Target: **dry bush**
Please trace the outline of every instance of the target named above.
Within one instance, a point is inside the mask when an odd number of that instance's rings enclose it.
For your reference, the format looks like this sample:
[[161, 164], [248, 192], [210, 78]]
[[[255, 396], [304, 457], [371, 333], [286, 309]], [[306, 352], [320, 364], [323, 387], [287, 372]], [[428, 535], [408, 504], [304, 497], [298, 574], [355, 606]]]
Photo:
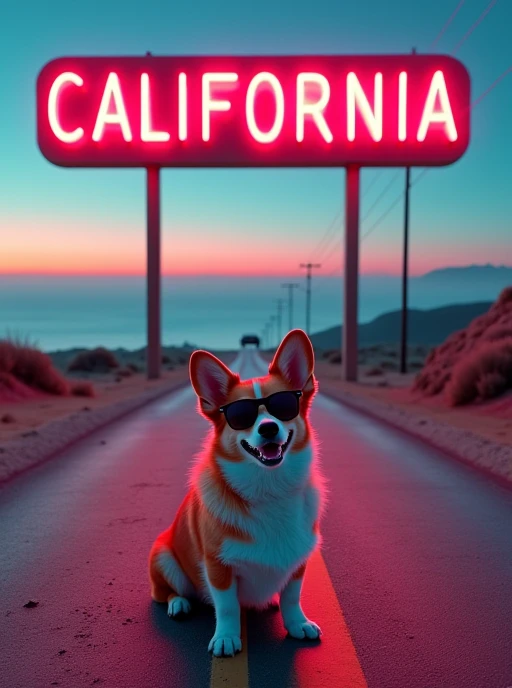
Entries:
[[140, 372], [141, 369], [140, 368], [137, 364], [131, 362], [126, 364], [126, 368], [130, 370], [132, 373], [136, 373]]
[[497, 301], [497, 306], [501, 306], [512, 305], [512, 285], [503, 289]]
[[379, 376], [384, 374], [384, 372], [382, 368], [377, 366], [375, 366], [366, 371], [366, 375], [369, 376]]
[[483, 400], [495, 397], [504, 392], [507, 388], [512, 387], [512, 339], [507, 339], [503, 341], [488, 342], [484, 343], [469, 355], [461, 360], [454, 368], [450, 384], [447, 389], [447, 400], [450, 405], [455, 406], [471, 403], [479, 398]]
[[474, 319], [465, 330], [461, 330], [452, 334], [439, 346], [431, 350], [422, 369], [417, 376], [413, 385], [413, 390], [427, 396], [438, 394], [444, 390], [448, 402], [453, 405], [470, 403], [478, 399], [486, 399], [495, 397], [512, 387], [512, 382], [507, 372], [510, 343], [512, 339], [512, 287], [503, 290], [488, 312]]
[[329, 362], [332, 364], [341, 364], [342, 360], [342, 356], [340, 351], [334, 350], [329, 357]]
[[512, 323], [505, 324], [498, 323], [494, 325], [484, 334], [483, 339], [486, 341], [496, 341], [508, 338], [512, 338]]
[[17, 355], [16, 352], [16, 345], [8, 340], [0, 340], [0, 373], [10, 374], [15, 364]]
[[55, 395], [66, 395], [69, 391], [69, 384], [54, 367], [51, 358], [46, 354], [34, 347], [3, 339], [0, 343], [0, 370], [3, 374], [2, 383], [7, 386], [11, 383], [7, 382], [7, 375], [30, 387]]
[[71, 389], [71, 393], [73, 396], [86, 397], [94, 397], [95, 393], [93, 385], [90, 382], [84, 381], [72, 383]]
[[133, 371], [127, 366], [126, 367], [120, 368], [116, 371], [118, 376], [123, 378], [130, 377], [133, 375]]
[[479, 379], [476, 384], [478, 395], [482, 400], [495, 398], [504, 392], [508, 386], [506, 377], [498, 372], [492, 372], [488, 373], [484, 373]]
[[119, 368], [119, 363], [113, 353], [103, 347], [98, 347], [94, 349], [79, 352], [68, 365], [68, 371], [75, 371], [99, 373], [109, 372], [113, 369]]
[[2, 389], [10, 391], [15, 391], [17, 384], [19, 384], [11, 374], [0, 370], [0, 393]]

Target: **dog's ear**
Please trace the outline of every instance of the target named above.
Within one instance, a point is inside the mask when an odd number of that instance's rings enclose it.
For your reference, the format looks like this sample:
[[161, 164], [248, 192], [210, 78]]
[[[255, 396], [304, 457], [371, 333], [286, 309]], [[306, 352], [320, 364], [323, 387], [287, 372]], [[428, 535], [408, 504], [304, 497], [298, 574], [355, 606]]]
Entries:
[[282, 341], [269, 367], [269, 374], [277, 374], [290, 384], [293, 389], [302, 390], [312, 377], [314, 370], [314, 351], [310, 340], [306, 333], [300, 329], [296, 329], [289, 332]]
[[239, 375], [234, 373], [214, 355], [206, 351], [196, 350], [191, 355], [189, 365], [189, 374], [193, 388], [199, 399], [202, 412], [209, 416], [225, 402], [232, 387], [240, 381]]

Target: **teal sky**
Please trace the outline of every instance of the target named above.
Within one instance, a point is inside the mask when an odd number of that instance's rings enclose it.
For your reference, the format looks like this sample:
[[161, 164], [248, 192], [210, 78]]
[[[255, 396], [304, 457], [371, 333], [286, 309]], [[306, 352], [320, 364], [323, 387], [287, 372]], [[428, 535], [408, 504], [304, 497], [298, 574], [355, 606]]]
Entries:
[[[2, 105], [0, 109], [0, 231], [3, 249], [0, 253], [0, 272], [144, 272], [145, 263], [145, 215], [144, 172], [140, 170], [72, 170], [53, 167], [38, 151], [35, 133], [35, 81], [40, 68], [49, 60], [62, 55], [155, 54], [221, 54], [376, 53], [427, 52], [459, 0], [422, 0], [294, 1], [248, 3], [196, 1], [192, 3], [59, 0], [43, 3], [32, 0], [6, 3], [2, 10]], [[341, 265], [342, 222], [323, 252], [313, 250], [343, 205], [343, 170], [291, 170], [167, 170], [162, 173], [163, 263], [165, 273], [200, 272], [300, 275], [299, 261], [320, 260], [326, 275]], [[511, 216], [512, 78], [512, 72], [472, 111], [472, 137], [466, 156], [450, 167], [432, 170], [413, 188], [411, 199], [411, 272], [420, 273], [440, 266], [478, 263], [512, 264]], [[469, 68], [473, 101], [512, 64], [512, 2], [497, 0], [481, 23], [454, 54]], [[361, 268], [365, 272], [400, 272], [403, 205], [400, 201], [362, 244]], [[392, 178], [393, 184], [362, 225], [362, 233], [369, 230], [400, 194], [405, 176], [393, 169], [380, 172], [364, 170], [362, 177], [362, 218]], [[450, 55], [488, 5], [490, 0], [467, 0], [434, 49]]]

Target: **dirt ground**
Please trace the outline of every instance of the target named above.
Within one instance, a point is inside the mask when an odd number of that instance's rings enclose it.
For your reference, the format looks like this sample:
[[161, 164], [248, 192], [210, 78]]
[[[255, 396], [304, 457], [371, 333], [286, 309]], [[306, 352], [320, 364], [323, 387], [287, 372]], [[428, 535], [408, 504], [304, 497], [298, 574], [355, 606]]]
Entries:
[[[95, 397], [57, 396], [42, 393], [27, 389], [27, 398], [21, 398], [14, 401], [0, 400], [0, 443], [26, 436], [50, 422], [61, 419], [78, 412], [87, 413], [91, 411], [113, 405], [118, 402], [140, 396], [151, 390], [164, 389], [189, 380], [188, 363], [175, 364], [174, 370], [168, 370], [163, 366], [161, 378], [157, 380], [147, 380], [145, 373], [135, 373], [129, 377], [119, 378], [118, 373], [72, 375], [74, 380], [84, 379], [92, 383], [95, 391]], [[230, 352], [222, 353], [217, 356], [228, 364], [236, 354]]]
[[367, 366], [360, 368], [360, 381], [356, 383], [349, 383], [341, 381], [341, 365], [317, 360], [316, 367], [316, 374], [319, 382], [320, 390], [335, 392], [339, 390], [401, 408], [424, 418], [431, 418], [435, 421], [465, 430], [502, 444], [512, 445], [512, 397], [511, 393], [484, 403], [467, 405], [467, 407], [451, 408], [446, 405], [441, 395], [423, 400], [411, 393], [410, 388], [416, 374], [401, 375], [392, 371], [385, 371], [382, 375], [366, 376]]

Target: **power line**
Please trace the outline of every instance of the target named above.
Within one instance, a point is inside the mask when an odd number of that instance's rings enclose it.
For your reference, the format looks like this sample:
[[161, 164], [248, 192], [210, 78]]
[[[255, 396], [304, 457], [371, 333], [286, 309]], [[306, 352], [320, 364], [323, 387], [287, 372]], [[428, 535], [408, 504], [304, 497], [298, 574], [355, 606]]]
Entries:
[[456, 8], [452, 14], [448, 19], [431, 45], [431, 49], [434, 48], [444, 34], [447, 29], [453, 21], [465, 3], [465, 0], [460, 0]]
[[380, 200], [386, 193], [390, 188], [398, 177], [401, 171], [398, 171], [382, 191], [374, 202], [370, 207], [361, 221], [361, 225], [365, 222], [372, 211], [379, 202]]
[[277, 326], [277, 338], [278, 344], [281, 340], [281, 332], [282, 312], [282, 308], [283, 300], [282, 298], [278, 298], [273, 300], [277, 303], [277, 314], [276, 318]]
[[297, 283], [289, 283], [282, 283], [281, 286], [283, 288], [288, 288], [288, 304], [289, 326], [289, 332], [293, 329], [293, 288], [299, 288], [300, 285]]
[[[339, 233], [335, 233], [331, 238], [327, 244], [325, 245], [324, 249], [321, 253], [317, 255], [317, 259], [325, 261], [327, 259], [328, 259], [333, 252], [338, 246], [340, 239]], [[334, 238], [334, 244], [331, 242]]]
[[[489, 88], [485, 91], [471, 104], [470, 109], [471, 110], [485, 98], [503, 79], [508, 74], [512, 71], [512, 64], [493, 82]], [[361, 240], [362, 241], [375, 230], [396, 205], [404, 196], [403, 190], [400, 195], [395, 199], [391, 205], [372, 226], [362, 237]], [[432, 170], [432, 168], [426, 168], [421, 172], [419, 173], [415, 180], [411, 183], [411, 187], [416, 185], [422, 178]]]
[[497, 0], [491, 0], [486, 8], [470, 28], [463, 37], [457, 44], [453, 50], [451, 54], [455, 54], [465, 42], [471, 35], [478, 26], [485, 18], [492, 9], [497, 2]]
[[[471, 110], [489, 95], [506, 76], [512, 72], [512, 64], [500, 75], [493, 81], [489, 87], [476, 98], [470, 106], [470, 110]], [[396, 205], [404, 196], [403, 190], [400, 195], [395, 199], [391, 205], [361, 238], [361, 242], [371, 233], [375, 230]], [[411, 183], [411, 187], [416, 185], [425, 175], [432, 171], [432, 168], [424, 168]], [[325, 276], [332, 276], [338, 273], [342, 266], [340, 265]]]
[[366, 196], [373, 186], [375, 182], [379, 177], [382, 174], [383, 170], [381, 169], [377, 171], [372, 180], [361, 196], [361, 201]]
[[402, 191], [399, 196], [395, 199], [391, 205], [378, 219], [361, 237], [360, 242], [364, 241], [381, 223], [394, 208], [402, 198], [404, 196], [404, 192]]
[[[497, 2], [497, 0], [491, 0], [485, 9], [459, 42], [451, 53], [454, 54], [471, 35], [482, 22]], [[404, 195], [403, 190], [388, 208], [361, 237], [361, 242], [369, 236], [384, 220], [395, 207]], [[460, 0], [454, 11], [447, 20], [431, 46], [434, 47], [458, 14], [465, 3], [465, 0]], [[505, 76], [512, 71], [512, 65], [491, 84], [492, 85], [471, 104], [470, 109], [471, 109], [487, 96]], [[399, 174], [399, 171], [391, 180], [374, 202], [361, 221], [361, 225], [367, 219], [371, 212], [386, 194]], [[432, 168], [426, 168], [421, 172], [411, 184], [411, 187], [418, 183]], [[374, 183], [383, 170], [380, 170], [375, 176], [370, 187]], [[334, 247], [323, 259], [325, 261], [333, 253]], [[326, 275], [331, 276], [337, 273], [340, 267]]]
[[[315, 256], [320, 250], [320, 248], [323, 244], [322, 251], [325, 247], [325, 242], [329, 235], [336, 231], [336, 227], [335, 223], [340, 219], [342, 214], [341, 208], [336, 214], [331, 222], [328, 227], [322, 238], [313, 251], [311, 255]], [[330, 240], [328, 238], [327, 244]]]
[[471, 105], [471, 109], [481, 102], [503, 79], [512, 71], [512, 64], [491, 84], [489, 88], [480, 95]]
[[300, 264], [300, 268], [307, 268], [307, 273], [306, 277], [307, 281], [306, 306], [306, 333], [309, 337], [310, 331], [310, 324], [311, 302], [311, 270], [314, 268], [320, 268], [322, 264], [314, 264], [310, 262], [304, 264]]
[[[490, 0], [489, 4], [455, 47], [452, 52], [453, 55], [471, 35], [497, 2], [497, 0]], [[361, 241], [371, 234], [376, 228], [387, 216], [403, 196], [403, 192], [391, 205], [362, 237]], [[447, 21], [434, 41], [431, 47], [435, 45], [459, 12], [464, 4], [466, 0], [461, 0], [452, 14]], [[429, 171], [427, 169], [417, 177], [412, 186], [418, 182], [420, 178], [424, 176]], [[366, 219], [378, 201], [376, 201], [372, 206], [363, 219], [362, 222]], [[509, 69], [498, 79], [500, 80], [508, 73]], [[378, 199], [379, 201], [386, 193], [382, 192]], [[386, 188], [386, 190], [390, 188], [394, 179], [391, 182]], [[473, 107], [477, 101], [470, 106]]]
[[[460, 0], [455, 9], [449, 17], [432, 43], [431, 48], [435, 47], [438, 42], [447, 29], [451, 24], [464, 5], [466, 0]], [[390, 184], [385, 187], [385, 189], [374, 202], [371, 207], [366, 213], [365, 216], [361, 222], [364, 222], [385, 194], [387, 190], [391, 187], [393, 182], [396, 177], [394, 177]], [[373, 186], [376, 180], [381, 176], [384, 171], [382, 169], [377, 171], [374, 177], [362, 195], [361, 200], [363, 200]], [[321, 244], [323, 244], [323, 249], [321, 250], [325, 250], [327, 244], [323, 243], [329, 233], [329, 230], [338, 218], [339, 212], [336, 216], [320, 243], [314, 251], [318, 251]], [[495, 3], [498, 0], [491, 0], [491, 4]], [[330, 257], [332, 251], [326, 257]]]

